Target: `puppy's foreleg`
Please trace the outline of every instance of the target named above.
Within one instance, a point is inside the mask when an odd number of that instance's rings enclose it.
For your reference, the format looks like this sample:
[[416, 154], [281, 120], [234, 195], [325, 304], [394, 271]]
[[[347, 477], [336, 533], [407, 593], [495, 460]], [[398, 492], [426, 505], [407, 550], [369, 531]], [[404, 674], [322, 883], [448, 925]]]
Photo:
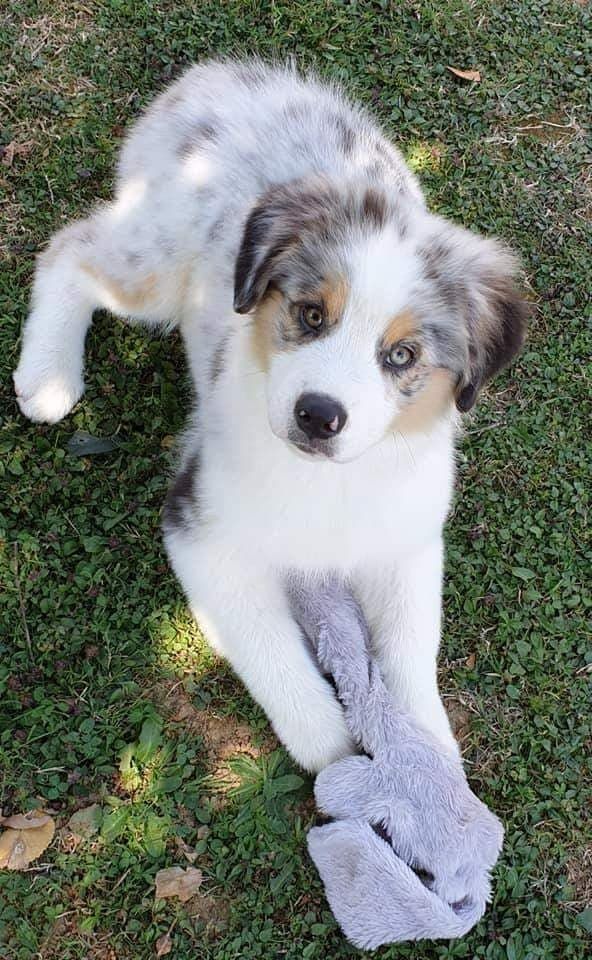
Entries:
[[332, 762], [354, 751], [343, 713], [330, 686], [323, 678], [307, 649], [300, 630], [292, 617], [280, 577], [258, 566], [253, 556], [245, 556], [241, 562], [227, 550], [221, 551], [211, 542], [202, 546], [178, 533], [165, 530], [165, 539], [172, 564], [186, 592], [193, 612], [215, 649], [228, 660], [267, 715], [277, 735], [296, 761], [308, 771], [317, 772]]
[[437, 656], [440, 638], [443, 545], [439, 539], [393, 567], [368, 567], [356, 575], [355, 587], [371, 632], [373, 648], [378, 660], [384, 680], [398, 708], [408, 712], [452, 752], [459, 751], [438, 691], [437, 678]]

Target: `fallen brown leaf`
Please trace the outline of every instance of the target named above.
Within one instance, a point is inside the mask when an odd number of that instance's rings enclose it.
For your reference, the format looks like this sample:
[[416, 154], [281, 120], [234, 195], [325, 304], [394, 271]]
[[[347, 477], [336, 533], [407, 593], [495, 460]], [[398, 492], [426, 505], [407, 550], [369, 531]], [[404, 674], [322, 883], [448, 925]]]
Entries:
[[79, 810], [71, 816], [67, 824], [67, 829], [70, 833], [77, 843], [90, 837], [97, 833], [101, 825], [102, 817], [102, 809], [100, 805], [96, 803]]
[[481, 76], [480, 71], [476, 70], [464, 70], [448, 66], [447, 65], [447, 69], [456, 76], [462, 79], [470, 81], [479, 82], [481, 81]]
[[184, 869], [177, 866], [160, 870], [156, 875], [155, 882], [156, 887], [155, 892], [156, 899], [178, 898], [181, 902], [185, 902], [192, 898], [203, 882], [203, 875], [201, 871], [191, 866]]
[[18, 830], [34, 829], [44, 825], [51, 818], [46, 814], [35, 815], [35, 813], [13, 815], [9, 817], [2, 818], [1, 824], [3, 827]]
[[156, 942], [156, 957], [161, 957], [166, 955], [170, 953], [172, 948], [172, 941], [169, 933], [167, 933], [158, 938]]
[[34, 145], [34, 141], [29, 141], [18, 144], [14, 140], [8, 144], [0, 148], [0, 153], [2, 164], [6, 167], [10, 167], [12, 164], [15, 157], [20, 156], [26, 157], [31, 151]]
[[5, 828], [0, 836], [0, 868], [11, 870], [24, 870], [28, 864], [39, 857], [51, 842], [55, 832], [55, 823], [53, 819], [42, 811], [37, 810], [25, 815], [17, 815], [3, 819], [3, 824]]

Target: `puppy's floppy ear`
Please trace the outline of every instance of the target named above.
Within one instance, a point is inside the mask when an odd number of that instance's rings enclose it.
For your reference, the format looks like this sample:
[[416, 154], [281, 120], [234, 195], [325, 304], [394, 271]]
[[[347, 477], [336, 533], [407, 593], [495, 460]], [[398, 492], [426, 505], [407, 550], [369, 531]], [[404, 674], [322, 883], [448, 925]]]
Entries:
[[495, 241], [480, 239], [481, 250], [468, 259], [467, 266], [468, 292], [466, 310], [466, 318], [468, 334], [468, 365], [457, 387], [456, 406], [462, 413], [472, 408], [483, 385], [509, 364], [520, 351], [524, 342], [529, 306], [523, 298], [516, 282], [519, 264], [511, 252]]
[[238, 313], [246, 313], [258, 304], [273, 281], [279, 277], [282, 265], [300, 244], [304, 234], [313, 225], [318, 229], [326, 228], [330, 217], [334, 215], [336, 202], [335, 193], [328, 183], [319, 178], [301, 180], [272, 188], [259, 199], [247, 218], [235, 266], [234, 285], [234, 310]]
[[470, 410], [475, 403], [481, 387], [516, 356], [523, 344], [529, 307], [521, 295], [517, 282], [519, 267], [517, 260], [510, 250], [497, 241], [480, 237], [466, 230], [437, 220], [442, 226], [421, 249], [426, 276], [435, 283], [439, 296], [464, 324], [466, 337], [466, 351], [456, 391], [456, 406], [462, 413]]
[[272, 196], [267, 195], [256, 204], [249, 215], [244, 228], [241, 244], [235, 265], [234, 284], [234, 311], [241, 314], [250, 311], [263, 297], [270, 283], [274, 265], [291, 245], [296, 242], [296, 236], [291, 236], [286, 223], [282, 229], [281, 211]]

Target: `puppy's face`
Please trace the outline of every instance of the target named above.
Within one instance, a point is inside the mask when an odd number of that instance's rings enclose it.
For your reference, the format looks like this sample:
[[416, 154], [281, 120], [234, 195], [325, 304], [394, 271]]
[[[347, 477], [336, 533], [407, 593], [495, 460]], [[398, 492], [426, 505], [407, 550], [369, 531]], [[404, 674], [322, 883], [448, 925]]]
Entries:
[[510, 358], [522, 339], [522, 314], [511, 280], [515, 264], [501, 247], [443, 223], [420, 209], [415, 222], [402, 225], [385, 198], [372, 189], [341, 196], [328, 187], [311, 192], [279, 187], [250, 217], [237, 266], [236, 309], [243, 313], [254, 307], [252, 329], [259, 367], [266, 372], [269, 422], [274, 433], [306, 455], [350, 462], [383, 439], [417, 430], [425, 430], [455, 403], [463, 410], [472, 406], [481, 382]]

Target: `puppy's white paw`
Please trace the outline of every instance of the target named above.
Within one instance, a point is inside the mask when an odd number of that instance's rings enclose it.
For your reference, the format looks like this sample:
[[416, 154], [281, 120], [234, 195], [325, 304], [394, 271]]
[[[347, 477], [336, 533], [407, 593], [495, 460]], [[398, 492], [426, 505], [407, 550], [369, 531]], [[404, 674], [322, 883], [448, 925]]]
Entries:
[[346, 726], [342, 711], [337, 702], [330, 701], [325, 704], [319, 703], [316, 710], [299, 722], [292, 723], [289, 728], [286, 724], [280, 725], [272, 721], [277, 734], [298, 764], [309, 772], [315, 774], [336, 761], [355, 753], [355, 745]]
[[25, 373], [19, 366], [13, 377], [18, 405], [23, 415], [34, 422], [55, 423], [67, 415], [84, 392], [84, 384], [81, 377], [68, 375], [62, 372], [56, 372], [52, 374], [39, 375], [36, 380]]

